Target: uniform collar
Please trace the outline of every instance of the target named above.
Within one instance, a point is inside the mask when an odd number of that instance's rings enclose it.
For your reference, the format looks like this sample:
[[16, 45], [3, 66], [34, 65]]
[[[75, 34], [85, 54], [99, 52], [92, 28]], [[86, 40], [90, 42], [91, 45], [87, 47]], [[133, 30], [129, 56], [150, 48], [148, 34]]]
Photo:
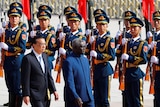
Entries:
[[47, 29], [46, 29], [42, 31], [43, 30], [39, 31], [43, 34], [49, 30]]
[[139, 39], [140, 39], [140, 36], [138, 36], [134, 38], [131, 39], [135, 41], [134, 42]]
[[157, 35], [156, 36], [160, 34], [160, 30], [156, 32]]
[[79, 31], [77, 30], [71, 33], [74, 34], [72, 35], [76, 35]]
[[13, 31], [18, 28], [18, 25], [13, 28], [10, 29]]
[[102, 38], [106, 33], [106, 32], [101, 35], [98, 35], [98, 37]]

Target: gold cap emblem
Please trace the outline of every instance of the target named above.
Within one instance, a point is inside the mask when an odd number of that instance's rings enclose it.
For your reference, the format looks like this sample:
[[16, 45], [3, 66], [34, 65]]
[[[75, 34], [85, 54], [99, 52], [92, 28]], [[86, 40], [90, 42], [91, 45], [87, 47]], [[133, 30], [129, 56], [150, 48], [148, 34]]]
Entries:
[[14, 3], [13, 6], [19, 6], [19, 4], [18, 3]]
[[67, 11], [71, 11], [72, 10], [70, 6], [69, 8], [68, 6]]
[[105, 17], [103, 16], [101, 16], [97, 19], [101, 20], [105, 20]]
[[45, 9], [44, 10], [48, 8], [46, 6], [42, 6], [41, 9]]
[[99, 14], [103, 13], [102, 12], [99, 8], [96, 13]]
[[155, 14], [155, 17], [159, 17], [160, 15], [159, 11], [158, 10]]
[[18, 12], [16, 8], [15, 8], [10, 11], [15, 13], [16, 12]]
[[72, 17], [76, 17], [77, 16], [76, 13], [72, 13], [71, 15]]
[[133, 19], [132, 17], [131, 22], [137, 22], [137, 21], [134, 17]]
[[47, 14], [43, 11], [39, 14], [41, 15], [45, 15]]

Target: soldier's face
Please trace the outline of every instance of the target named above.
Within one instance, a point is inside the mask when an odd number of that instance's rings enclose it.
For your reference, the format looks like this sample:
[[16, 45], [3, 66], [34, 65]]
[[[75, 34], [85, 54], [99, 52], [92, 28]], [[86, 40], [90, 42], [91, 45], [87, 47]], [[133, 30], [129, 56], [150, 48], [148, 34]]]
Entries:
[[133, 38], [139, 36], [139, 35], [141, 31], [141, 27], [139, 26], [131, 26], [131, 30], [130, 28], [131, 32]]
[[49, 25], [50, 21], [49, 19], [39, 19], [39, 23], [41, 28], [41, 30], [45, 30]]
[[78, 30], [80, 23], [80, 21], [76, 20], [70, 20], [69, 19], [68, 24], [71, 28], [72, 33], [73, 32], [77, 30]]
[[40, 54], [45, 51], [46, 47], [46, 43], [44, 38], [41, 38], [37, 39], [35, 44], [33, 44], [33, 47], [35, 51], [39, 54]]
[[101, 23], [97, 23], [96, 26], [98, 30], [100, 35], [106, 32], [107, 30], [108, 24]]
[[156, 29], [156, 31], [159, 31], [160, 29], [160, 20], [159, 19], [155, 19], [154, 21], [154, 25]]
[[124, 21], [124, 25], [125, 25], [127, 31], [130, 30], [130, 24], [129, 20], [125, 19]]
[[9, 21], [11, 25], [11, 27], [14, 27], [18, 25], [20, 21], [20, 17], [16, 15], [11, 15], [13, 16], [9, 16]]

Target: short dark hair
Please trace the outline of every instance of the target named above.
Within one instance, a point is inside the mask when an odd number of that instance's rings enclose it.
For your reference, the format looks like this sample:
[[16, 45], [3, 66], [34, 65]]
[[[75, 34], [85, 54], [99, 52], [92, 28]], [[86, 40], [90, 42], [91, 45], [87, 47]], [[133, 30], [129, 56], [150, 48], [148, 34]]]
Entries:
[[36, 44], [37, 41], [36, 40], [41, 38], [45, 39], [44, 38], [42, 35], [38, 35], [34, 36], [34, 37], [32, 41], [32, 44]]

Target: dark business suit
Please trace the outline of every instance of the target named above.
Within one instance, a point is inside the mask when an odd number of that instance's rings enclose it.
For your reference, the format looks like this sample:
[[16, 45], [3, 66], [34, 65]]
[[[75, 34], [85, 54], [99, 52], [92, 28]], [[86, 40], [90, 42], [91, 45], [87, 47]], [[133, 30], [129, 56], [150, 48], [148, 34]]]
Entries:
[[32, 50], [32, 52], [25, 56], [24, 57], [22, 61], [22, 67], [21, 65], [22, 73], [22, 91], [23, 97], [28, 96], [30, 96], [32, 106], [35, 107], [45, 107], [45, 104], [48, 97], [47, 94], [47, 90], [49, 87], [50, 92], [52, 93], [56, 90], [53, 79], [50, 73], [49, 68], [47, 57], [47, 56], [44, 52], [42, 55], [45, 66], [45, 73], [43, 73], [41, 66], [37, 59], [35, 55]]
[[83, 103], [83, 107], [94, 107], [93, 97], [92, 92], [90, 80], [90, 72], [88, 59], [82, 55], [78, 56], [73, 53], [71, 53], [63, 63], [63, 74], [65, 82], [64, 93], [65, 107], [79, 107], [75, 104], [75, 100], [78, 98], [81, 98]]

